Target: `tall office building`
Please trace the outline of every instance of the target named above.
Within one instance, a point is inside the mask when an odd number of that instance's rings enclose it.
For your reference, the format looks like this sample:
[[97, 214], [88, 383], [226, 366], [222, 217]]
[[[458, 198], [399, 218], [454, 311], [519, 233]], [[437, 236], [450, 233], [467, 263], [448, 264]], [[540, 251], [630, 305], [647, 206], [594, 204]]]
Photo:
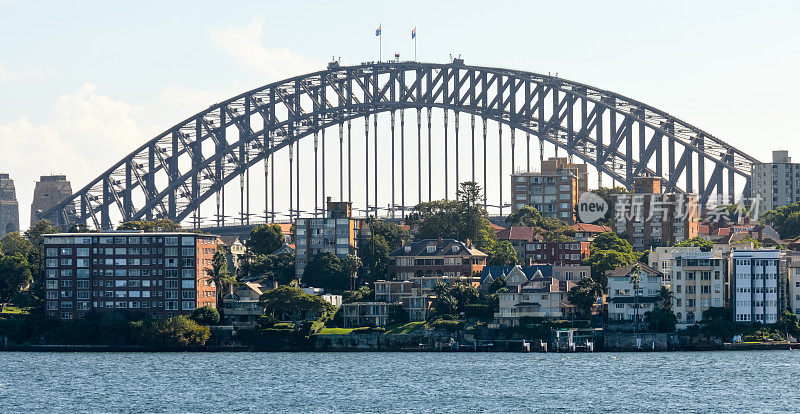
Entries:
[[0, 173], [0, 237], [11, 232], [20, 230], [19, 221], [19, 216], [18, 203], [16, 198], [14, 182], [7, 173]]
[[752, 196], [760, 198], [760, 212], [763, 212], [776, 209], [780, 207], [800, 201], [800, 163], [792, 163], [787, 150], [772, 151], [772, 162], [754, 164], [752, 168]]
[[[68, 197], [72, 195], [71, 183], [67, 180], [65, 175], [52, 175], [48, 176], [41, 176], [40, 181], [36, 182], [31, 210], [31, 226], [35, 225], [42, 217], [43, 213], [47, 212], [51, 208]], [[69, 222], [68, 217], [74, 216], [74, 206], [69, 206], [50, 219], [57, 225], [64, 227], [68, 226]]]

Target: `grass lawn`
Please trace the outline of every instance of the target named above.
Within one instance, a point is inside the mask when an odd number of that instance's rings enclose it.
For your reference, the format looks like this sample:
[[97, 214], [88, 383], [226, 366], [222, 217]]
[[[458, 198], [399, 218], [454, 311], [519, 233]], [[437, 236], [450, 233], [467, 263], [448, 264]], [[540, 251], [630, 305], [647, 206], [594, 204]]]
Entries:
[[349, 334], [354, 330], [351, 328], [325, 328], [318, 332], [318, 334], [326, 334], [345, 335]]
[[28, 309], [22, 309], [15, 306], [9, 305], [7, 305], [3, 311], [2, 313], [5, 314], [29, 314]]
[[395, 325], [387, 327], [386, 334], [406, 334], [418, 329], [422, 328], [426, 322], [421, 321], [419, 322], [411, 322], [404, 324]]

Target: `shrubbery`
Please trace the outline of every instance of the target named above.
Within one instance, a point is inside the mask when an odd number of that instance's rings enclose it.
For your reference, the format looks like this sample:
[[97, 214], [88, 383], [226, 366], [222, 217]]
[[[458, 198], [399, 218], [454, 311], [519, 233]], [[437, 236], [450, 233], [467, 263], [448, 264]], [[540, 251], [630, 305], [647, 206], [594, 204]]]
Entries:
[[362, 334], [379, 333], [383, 333], [385, 332], [385, 328], [381, 327], [357, 327], [359, 328], [354, 328], [351, 333], [354, 334]]
[[214, 308], [210, 306], [205, 306], [194, 310], [191, 315], [191, 319], [199, 324], [204, 325], [215, 325], [219, 323], [220, 319], [220, 315], [218, 311]]
[[429, 329], [436, 330], [441, 330], [449, 332], [454, 332], [460, 330], [463, 326], [463, 322], [458, 321], [454, 320], [444, 320], [440, 319], [432, 322], [428, 324]]

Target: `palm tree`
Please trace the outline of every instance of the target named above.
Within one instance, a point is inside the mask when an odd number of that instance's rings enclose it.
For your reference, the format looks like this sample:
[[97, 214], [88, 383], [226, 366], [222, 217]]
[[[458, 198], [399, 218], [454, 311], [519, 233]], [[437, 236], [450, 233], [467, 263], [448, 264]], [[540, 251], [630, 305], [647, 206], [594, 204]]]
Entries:
[[206, 269], [206, 275], [207, 279], [211, 279], [214, 283], [216, 287], [217, 301], [217, 308], [222, 309], [224, 287], [227, 285], [231, 291], [236, 281], [236, 277], [229, 272], [227, 265], [227, 258], [224, 249], [218, 246], [214, 254], [212, 260], [211, 267]]
[[346, 257], [342, 259], [341, 263], [343, 272], [350, 278], [350, 289], [354, 291], [357, 277], [357, 272], [359, 268], [363, 266], [362, 260], [356, 255], [351, 254]]

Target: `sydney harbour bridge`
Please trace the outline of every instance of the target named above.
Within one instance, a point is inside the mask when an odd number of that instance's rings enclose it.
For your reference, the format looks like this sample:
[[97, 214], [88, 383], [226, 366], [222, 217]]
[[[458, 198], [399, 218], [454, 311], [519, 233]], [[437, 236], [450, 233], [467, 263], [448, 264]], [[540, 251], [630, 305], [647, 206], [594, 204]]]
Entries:
[[191, 227], [246, 225], [256, 221], [283, 221], [302, 216], [323, 216], [327, 197], [351, 202], [364, 215], [403, 217], [420, 201], [454, 197], [459, 181], [477, 181], [486, 191], [486, 208], [493, 214], [510, 213], [510, 172], [532, 168], [531, 157], [541, 162], [546, 149], [592, 166], [599, 184], [632, 187], [632, 178], [645, 175], [661, 177], [665, 191], [698, 193], [702, 203], [720, 194], [749, 194], [751, 165], [759, 161], [722, 140], [670, 114], [619, 94], [554, 76], [509, 69], [465, 65], [460, 58], [446, 64], [390, 61], [347, 66], [332, 61], [327, 69], [275, 82], [214, 104], [152, 138], [42, 216], [63, 225], [81, 224], [96, 229], [110, 229], [122, 221], [167, 218]]

